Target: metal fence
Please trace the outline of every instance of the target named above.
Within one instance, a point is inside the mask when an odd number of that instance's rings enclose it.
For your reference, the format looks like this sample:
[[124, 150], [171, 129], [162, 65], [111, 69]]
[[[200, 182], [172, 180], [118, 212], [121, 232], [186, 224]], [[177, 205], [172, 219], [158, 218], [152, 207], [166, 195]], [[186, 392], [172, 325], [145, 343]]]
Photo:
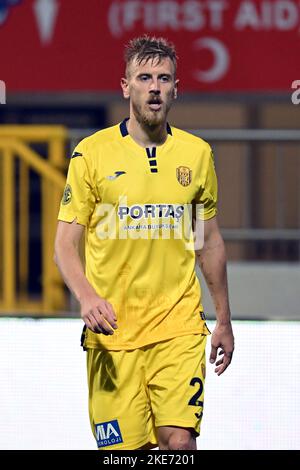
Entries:
[[[96, 131], [92, 129], [68, 129], [49, 126], [8, 126], [2, 126], [0, 134], [0, 175], [2, 183], [0, 194], [0, 214], [4, 222], [0, 231], [0, 251], [2, 263], [0, 274], [0, 283], [3, 294], [0, 298], [0, 307], [2, 311], [13, 312], [19, 311], [54, 312], [68, 307], [68, 296], [64, 296], [64, 285], [52, 261], [54, 236], [56, 228], [58, 206], [64, 183], [64, 173], [67, 169], [68, 161], [64, 154], [69, 154], [80, 140]], [[243, 178], [243, 197], [239, 196], [239, 190], [235, 191], [235, 199], [240, 198], [240, 219], [233, 226], [221, 224], [223, 236], [229, 245], [255, 244], [257, 249], [261, 250], [261, 245], [283, 244], [293, 251], [291, 257], [282, 261], [300, 261], [300, 130], [203, 129], [189, 131], [208, 141], [214, 149], [217, 172], [223, 187], [223, 199], [228, 199], [226, 209], [230, 215], [231, 206], [238, 202], [228, 195], [237, 182], [231, 177], [225, 181], [222, 172], [230, 154], [229, 167], [243, 159], [243, 166], [238, 178]], [[261, 158], [272, 162], [272, 173], [269, 179], [276, 191], [271, 196], [274, 201], [275, 213], [274, 219], [270, 227], [257, 227], [250, 218], [256, 203], [251, 185], [251, 176]], [[30, 204], [30, 197], [32, 190], [31, 177], [34, 171], [40, 180], [40, 192], [35, 197], [41, 201], [38, 206], [40, 225], [35, 228], [31, 221], [33, 217]], [[36, 278], [40, 279], [39, 292], [34, 292], [34, 303], [27, 283], [33, 274], [32, 258], [40, 257], [41, 272], [35, 273]], [[292, 215], [286, 225], [287, 195], [291, 186], [293, 190], [289, 197], [293, 204]], [[28, 249], [32, 235], [39, 239], [41, 247], [38, 252], [35, 248]], [[293, 171], [286, 175], [285, 170], [286, 162], [299, 162], [292, 165]], [[39, 153], [35, 148], [42, 143], [47, 144], [48, 151]], [[239, 251], [234, 259], [249, 260], [251, 256], [243, 256]], [[272, 152], [265, 152], [265, 146], [272, 146]], [[261, 195], [264, 190], [264, 177], [262, 179]], [[293, 182], [290, 186], [289, 174]], [[236, 222], [235, 216], [230, 219]], [[235, 152], [232, 159], [231, 151]], [[227, 145], [230, 151], [226, 152]]]

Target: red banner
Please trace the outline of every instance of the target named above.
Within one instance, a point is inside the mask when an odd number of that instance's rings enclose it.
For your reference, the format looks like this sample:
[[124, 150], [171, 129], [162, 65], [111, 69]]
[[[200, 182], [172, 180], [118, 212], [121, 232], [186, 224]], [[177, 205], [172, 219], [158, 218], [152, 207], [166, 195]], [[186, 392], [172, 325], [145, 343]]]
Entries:
[[300, 77], [299, 41], [300, 21], [300, 2], [296, 0], [233, 0], [90, 0], [84, 2], [80, 0], [0, 0], [0, 79], [5, 82], [7, 92], [22, 91], [118, 91], [120, 79], [124, 72], [123, 54], [124, 44], [131, 38], [144, 33], [165, 37], [175, 43], [179, 57], [178, 72], [181, 90], [190, 91], [290, 91], [291, 83]]

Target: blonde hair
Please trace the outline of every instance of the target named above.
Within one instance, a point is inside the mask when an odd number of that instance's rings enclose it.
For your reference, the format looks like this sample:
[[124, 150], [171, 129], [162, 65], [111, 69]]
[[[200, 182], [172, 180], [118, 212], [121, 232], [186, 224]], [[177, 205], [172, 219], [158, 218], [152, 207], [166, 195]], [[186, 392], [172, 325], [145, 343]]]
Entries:
[[157, 38], [153, 36], [152, 38], [147, 35], [143, 35], [145, 36], [138, 37], [131, 40], [129, 42], [125, 47], [124, 57], [126, 65], [126, 75], [128, 75], [128, 69], [133, 60], [135, 60], [139, 66], [143, 62], [153, 61], [157, 60], [158, 63], [162, 61], [165, 58], [169, 57], [174, 65], [174, 76], [176, 73], [177, 61], [177, 57], [175, 48], [174, 44], [162, 37]]

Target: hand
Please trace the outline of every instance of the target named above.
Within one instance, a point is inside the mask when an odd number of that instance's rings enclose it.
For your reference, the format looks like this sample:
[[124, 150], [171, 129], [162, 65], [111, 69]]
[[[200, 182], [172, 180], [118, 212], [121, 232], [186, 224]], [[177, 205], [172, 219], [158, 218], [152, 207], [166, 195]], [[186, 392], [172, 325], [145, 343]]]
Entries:
[[215, 370], [218, 376], [224, 372], [231, 362], [234, 349], [234, 338], [230, 321], [228, 324], [217, 324], [213, 332], [211, 342], [211, 346], [210, 363], [215, 363], [216, 358], [217, 356], [218, 348], [222, 348], [219, 352], [219, 356], [222, 355], [222, 357], [217, 361], [215, 365], [217, 366]]
[[113, 329], [117, 329], [117, 323], [116, 325], [117, 318], [115, 313], [111, 304], [104, 299], [100, 297], [95, 293], [92, 293], [85, 297], [81, 301], [81, 316], [86, 325], [89, 329], [95, 333], [107, 335], [111, 335], [114, 333]]

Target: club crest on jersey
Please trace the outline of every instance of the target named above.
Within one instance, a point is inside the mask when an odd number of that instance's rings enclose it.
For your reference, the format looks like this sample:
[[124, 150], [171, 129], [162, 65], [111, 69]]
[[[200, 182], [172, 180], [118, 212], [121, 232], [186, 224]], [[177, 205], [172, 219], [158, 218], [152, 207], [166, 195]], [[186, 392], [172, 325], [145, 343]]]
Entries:
[[177, 179], [180, 184], [185, 187], [189, 185], [191, 183], [192, 179], [192, 170], [191, 170], [187, 167], [183, 166], [179, 166], [181, 167], [176, 168], [176, 173]]
[[123, 440], [119, 425], [117, 420], [112, 420], [112, 421], [100, 423], [95, 425], [95, 434], [98, 448], [110, 446], [118, 444], [123, 442]]
[[64, 190], [63, 196], [61, 201], [63, 205], [65, 205], [69, 204], [72, 198], [72, 189], [70, 185], [68, 184], [67, 184]]

